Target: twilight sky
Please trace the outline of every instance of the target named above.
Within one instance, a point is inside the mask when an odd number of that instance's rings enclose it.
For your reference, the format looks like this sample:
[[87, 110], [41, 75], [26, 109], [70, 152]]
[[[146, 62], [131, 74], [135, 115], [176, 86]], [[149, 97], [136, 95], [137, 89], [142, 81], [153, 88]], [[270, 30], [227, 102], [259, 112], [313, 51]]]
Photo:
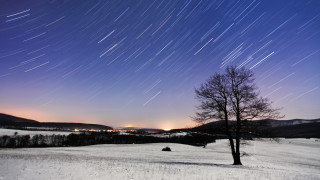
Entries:
[[58, 121], [96, 123], [117, 127], [122, 126], [131, 126], [165, 128], [169, 129], [195, 125], [189, 117], [195, 114], [197, 102], [195, 98], [194, 89], [216, 72], [222, 72], [227, 65], [244, 66], [254, 71], [257, 84], [263, 97], [269, 97], [274, 103], [274, 107], [283, 107], [282, 113], [286, 115], [285, 119], [300, 118], [320, 118], [320, 0], [314, 0], [178, 0], [123, 0], [119, 1], [75, 0], [0, 0], [0, 112], [42, 121]]

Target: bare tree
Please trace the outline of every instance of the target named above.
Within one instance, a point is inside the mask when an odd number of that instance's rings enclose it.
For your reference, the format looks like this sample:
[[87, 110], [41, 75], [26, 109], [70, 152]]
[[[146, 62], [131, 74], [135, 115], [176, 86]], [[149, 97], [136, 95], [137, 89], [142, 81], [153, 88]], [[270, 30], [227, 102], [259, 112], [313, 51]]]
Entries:
[[[275, 109], [271, 108], [271, 103], [268, 99], [259, 97], [258, 88], [255, 86], [253, 74], [251, 71], [244, 68], [238, 69], [233, 66], [229, 66], [224, 74], [219, 74], [217, 73], [209, 78], [206, 82], [201, 85], [200, 88], [195, 90], [197, 99], [201, 102], [197, 109], [199, 110], [193, 120], [199, 123], [205, 123], [212, 120], [225, 120], [226, 134], [230, 143], [231, 151], [235, 165], [242, 165], [240, 158], [240, 152], [241, 122], [243, 121], [267, 118], [280, 118], [279, 109]], [[235, 120], [235, 137], [231, 134], [232, 130], [229, 124], [229, 120]], [[234, 137], [236, 142], [234, 144]]]

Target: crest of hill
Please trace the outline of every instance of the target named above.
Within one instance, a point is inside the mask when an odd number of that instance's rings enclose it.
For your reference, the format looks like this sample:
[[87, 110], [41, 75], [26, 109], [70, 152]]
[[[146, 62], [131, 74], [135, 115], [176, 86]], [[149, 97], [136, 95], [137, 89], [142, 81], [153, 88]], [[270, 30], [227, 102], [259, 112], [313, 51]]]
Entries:
[[40, 122], [33, 120], [23, 118], [10, 115], [6, 114], [0, 113], [0, 127], [20, 128], [30, 127], [41, 128], [46, 128], [65, 129], [88, 129], [105, 130], [114, 129], [108, 126], [96, 124], [74, 123], [62, 122]]

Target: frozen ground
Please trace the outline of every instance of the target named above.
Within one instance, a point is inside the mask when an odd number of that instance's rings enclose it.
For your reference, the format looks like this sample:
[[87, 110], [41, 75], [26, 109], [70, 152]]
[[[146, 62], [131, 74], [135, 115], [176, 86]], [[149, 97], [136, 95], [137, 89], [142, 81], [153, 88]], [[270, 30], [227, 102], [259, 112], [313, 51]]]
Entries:
[[15, 132], [18, 132], [18, 135], [29, 135], [31, 136], [39, 134], [46, 135], [54, 135], [52, 134], [59, 135], [69, 135], [71, 133], [75, 133], [73, 132], [68, 132], [52, 131], [34, 131], [20, 130], [10, 129], [6, 129], [0, 128], [0, 136], [6, 135], [11, 136], [13, 136]]
[[[44, 148], [0, 149], [0, 179], [28, 179], [32, 180], [55, 179], [88, 179], [92, 180], [99, 179], [182, 179], [247, 179], [320, 179], [320, 142], [316, 139], [283, 139], [278, 143], [274, 141], [263, 140], [250, 141], [241, 148], [247, 155], [242, 157], [243, 166], [231, 166], [232, 160], [226, 140], [219, 140], [215, 143], [207, 145], [207, 148], [197, 147], [179, 144], [171, 144], [167, 143], [157, 144], [103, 145], [80, 147], [54, 148]], [[161, 149], [169, 145], [173, 151], [171, 152], [162, 152]]]

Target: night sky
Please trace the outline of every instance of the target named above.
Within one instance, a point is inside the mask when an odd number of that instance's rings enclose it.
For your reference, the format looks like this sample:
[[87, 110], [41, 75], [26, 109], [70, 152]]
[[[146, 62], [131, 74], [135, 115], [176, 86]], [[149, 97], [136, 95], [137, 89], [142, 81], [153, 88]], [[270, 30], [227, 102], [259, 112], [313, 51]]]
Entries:
[[253, 71], [262, 97], [267, 97], [274, 101], [274, 107], [283, 107], [282, 114], [286, 115], [285, 119], [301, 118], [308, 119], [320, 117], [320, 0], [240, 0], [236, 1], [226, 0], [123, 0], [119, 1], [71, 0], [60, 1], [30, 0], [0, 0], [0, 112], [42, 121], [98, 123], [115, 127], [128, 126], [163, 128], [169, 129], [195, 125], [189, 117], [195, 115], [197, 103], [194, 90], [216, 72], [223, 72], [227, 65], [245, 66]]

